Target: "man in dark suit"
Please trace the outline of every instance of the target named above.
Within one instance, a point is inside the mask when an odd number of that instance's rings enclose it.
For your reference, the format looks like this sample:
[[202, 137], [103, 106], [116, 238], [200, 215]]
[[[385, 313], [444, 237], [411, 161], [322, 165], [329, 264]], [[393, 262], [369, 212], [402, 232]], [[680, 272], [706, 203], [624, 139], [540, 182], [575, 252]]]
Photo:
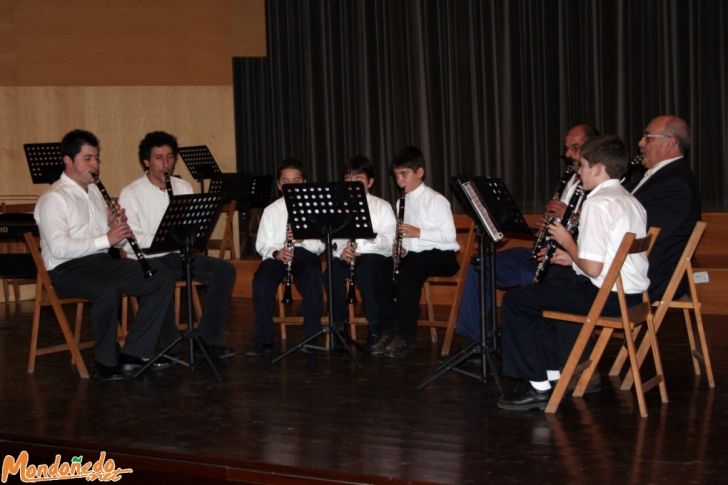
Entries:
[[[654, 118], [647, 126], [639, 143], [641, 151], [644, 156], [642, 163], [647, 170], [632, 192], [645, 208], [647, 212], [647, 226], [658, 226], [661, 231], [649, 257], [650, 296], [653, 300], [661, 298], [696, 223], [701, 218], [701, 202], [696, 179], [685, 156], [690, 146], [690, 137], [688, 125], [684, 120], [676, 116], [665, 115]], [[687, 289], [684, 281], [675, 296], [681, 296]]]

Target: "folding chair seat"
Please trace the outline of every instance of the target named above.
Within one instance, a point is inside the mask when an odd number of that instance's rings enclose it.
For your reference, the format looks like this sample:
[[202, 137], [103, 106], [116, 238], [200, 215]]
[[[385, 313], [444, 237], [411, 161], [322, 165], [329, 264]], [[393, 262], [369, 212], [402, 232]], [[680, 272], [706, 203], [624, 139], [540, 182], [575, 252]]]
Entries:
[[[600, 360], [608, 342], [615, 330], [619, 330], [623, 332], [630, 363], [630, 370], [633, 376], [639, 409], [642, 417], [648, 416], [644, 395], [648, 391], [658, 384], [663, 404], [668, 401], [667, 391], [662, 368], [662, 364], [654, 328], [650, 302], [645, 293], [641, 303], [628, 308], [620, 273], [624, 262], [628, 255], [647, 251], [656, 237], [656, 230], [651, 230], [645, 238], [637, 239], [634, 233], [626, 233], [587, 316], [555, 311], [543, 311], [543, 317], [580, 324], [582, 327], [565, 365], [564, 369], [545, 409], [546, 413], [555, 413], [565, 393], [570, 380], [576, 373], [582, 372], [573, 394], [577, 398], [583, 395], [589, 381]], [[654, 377], [643, 383], [639, 368], [635, 347], [635, 329], [645, 324], [648, 345], [653, 357], [656, 373]], [[603, 317], [602, 313], [607, 299], [616, 283], [620, 312], [620, 317]], [[577, 366], [590, 337], [598, 327], [601, 331], [590, 357], [582, 364]]]
[[[658, 332], [669, 309], [682, 309], [692, 360], [695, 375], [701, 375], [701, 363], [705, 368], [706, 377], [710, 389], [715, 387], [714, 377], [707, 344], [707, 340], [702, 320], [701, 305], [696, 291], [693, 267], [691, 260], [708, 224], [698, 220], [660, 301], [653, 301], [655, 332]], [[609, 372], [609, 376], [618, 376], [627, 357], [628, 351], [623, 346]], [[649, 342], [644, 336], [637, 352], [638, 365], [642, 364], [648, 352]], [[675, 294], [683, 278], [687, 278], [689, 289], [688, 293], [679, 299], [675, 299]], [[631, 372], [626, 374], [621, 386], [621, 390], [629, 390], [633, 383]], [[695, 322], [700, 348], [696, 348], [696, 342], [691, 315], [691, 310], [694, 314]]]
[[[434, 344], [438, 339], [437, 328], [445, 328], [445, 336], [441, 350], [441, 355], [445, 356], [449, 354], [457, 322], [457, 318], [462, 297], [468, 266], [475, 251], [476, 241], [475, 225], [472, 218], [466, 214], [455, 214], [454, 219], [460, 251], [458, 253], [458, 261], [460, 268], [455, 275], [448, 277], [431, 277], [426, 280], [423, 286], [423, 294], [426, 306], [426, 317], [418, 319], [418, 326], [430, 327], [431, 340]], [[449, 304], [447, 318], [438, 318], [435, 311], [433, 292], [445, 287], [450, 287], [453, 296]]]

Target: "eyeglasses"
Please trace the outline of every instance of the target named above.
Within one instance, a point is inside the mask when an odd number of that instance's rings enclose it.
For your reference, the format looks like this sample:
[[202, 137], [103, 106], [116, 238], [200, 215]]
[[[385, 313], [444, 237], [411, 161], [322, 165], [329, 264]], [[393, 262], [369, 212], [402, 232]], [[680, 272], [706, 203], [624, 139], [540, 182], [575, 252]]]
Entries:
[[647, 132], [643, 132], [643, 138], [647, 139], [662, 138], [670, 138], [674, 135], [666, 134], [652, 134]]

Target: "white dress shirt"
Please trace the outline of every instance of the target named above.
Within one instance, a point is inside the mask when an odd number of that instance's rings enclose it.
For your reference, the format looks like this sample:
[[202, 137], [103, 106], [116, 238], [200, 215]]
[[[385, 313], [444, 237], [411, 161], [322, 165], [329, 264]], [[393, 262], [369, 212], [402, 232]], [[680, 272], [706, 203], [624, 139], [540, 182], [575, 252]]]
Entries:
[[[404, 223], [420, 228], [420, 238], [404, 237], [401, 244], [407, 251], [420, 252], [433, 249], [459, 251], [460, 247], [457, 242], [455, 225], [449, 201], [439, 193], [422, 183], [418, 188], [406, 194], [405, 199]], [[398, 198], [396, 205], [398, 210], [400, 202]]]
[[[639, 201], [622, 187], [617, 179], [610, 179], [600, 184], [590, 191], [581, 209], [578, 240], [578, 257], [603, 263], [602, 271], [597, 277], [589, 277], [595, 286], [601, 287], [609, 267], [626, 232], [634, 232], [639, 239], [646, 236], [646, 211]], [[640, 293], [648, 288], [649, 282], [647, 275], [648, 261], [645, 253], [628, 255], [621, 272], [625, 292], [629, 294]], [[585, 274], [574, 262], [573, 267], [577, 274]], [[611, 291], [617, 291], [615, 286]]]
[[[273, 252], [283, 249], [285, 245], [287, 234], [287, 230], [288, 213], [284, 198], [280, 197], [264, 209], [259, 225], [257, 235], [255, 247], [257, 252], [261, 255], [262, 259], [273, 258]], [[294, 247], [302, 247], [315, 254], [321, 254], [325, 248], [325, 244], [320, 239], [308, 239], [301, 242], [296, 243]]]
[[35, 207], [34, 216], [39, 228], [41, 239], [41, 254], [47, 270], [51, 270], [61, 264], [73, 259], [104, 252], [111, 247], [107, 235], [109, 230], [107, 205], [98, 188], [93, 183], [85, 190], [64, 173], [39, 199]]
[[[393, 243], [396, 231], [396, 219], [391, 204], [384, 200], [369, 193], [367, 193], [366, 197], [372, 225], [373, 232], [376, 233], [376, 237], [372, 239], [356, 239], [356, 254], [379, 254], [383, 256], [391, 257]], [[336, 248], [334, 252], [334, 257], [340, 257], [349, 240], [345, 239], [335, 239]]]
[[[140, 248], [150, 248], [158, 227], [169, 204], [169, 199], [166, 189], [161, 189], [150, 182], [146, 173], [122, 189], [119, 199], [120, 206], [125, 209], [128, 224], [134, 233]], [[185, 195], [193, 193], [192, 186], [187, 182], [173, 175], [170, 179], [174, 195]], [[130, 245], [125, 241], [123, 248], [129, 258], [137, 259]], [[150, 258], [162, 256], [169, 253], [156, 253], [147, 255]]]

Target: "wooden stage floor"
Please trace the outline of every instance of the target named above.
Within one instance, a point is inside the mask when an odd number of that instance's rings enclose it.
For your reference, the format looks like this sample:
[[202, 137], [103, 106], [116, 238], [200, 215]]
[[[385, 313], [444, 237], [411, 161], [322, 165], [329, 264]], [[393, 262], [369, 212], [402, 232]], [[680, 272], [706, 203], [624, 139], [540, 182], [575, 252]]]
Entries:
[[[122, 476], [122, 483], [355, 483], [719, 483], [728, 475], [728, 447], [722, 448], [728, 434], [728, 332], [723, 317], [707, 317], [706, 324], [718, 387], [709, 391], [704, 378], [693, 377], [683, 328], [672, 316], [660, 336], [671, 403], [662, 407], [656, 390], [648, 394], [649, 418], [641, 419], [632, 393], [621, 392], [603, 373], [603, 391], [582, 399], [566, 399], [558, 414], [505, 412], [496, 408], [497, 392], [493, 382], [485, 383], [451, 372], [418, 393], [414, 387], [431, 373], [438, 360], [437, 347], [430, 344], [428, 331], [421, 330], [417, 351], [405, 360], [363, 356], [363, 370], [357, 371], [343, 353], [294, 354], [275, 367], [267, 360], [244, 357], [252, 336], [252, 301], [235, 299], [228, 320], [225, 342], [238, 350], [222, 372], [224, 380], [219, 384], [204, 365], [194, 370], [175, 368], [149, 374], [141, 379], [112, 382], [80, 379], [64, 353], [39, 357], [34, 376], [26, 373], [32, 303], [0, 305], [0, 444], [6, 456], [29, 450], [31, 464], [51, 463], [58, 452], [66, 462], [78, 454], [94, 460], [102, 450], [121, 467], [132, 467], [135, 473]], [[47, 314], [43, 341], [61, 338]], [[301, 339], [300, 328], [289, 330], [289, 342]], [[92, 352], [85, 352], [87, 364], [93, 363]]]

